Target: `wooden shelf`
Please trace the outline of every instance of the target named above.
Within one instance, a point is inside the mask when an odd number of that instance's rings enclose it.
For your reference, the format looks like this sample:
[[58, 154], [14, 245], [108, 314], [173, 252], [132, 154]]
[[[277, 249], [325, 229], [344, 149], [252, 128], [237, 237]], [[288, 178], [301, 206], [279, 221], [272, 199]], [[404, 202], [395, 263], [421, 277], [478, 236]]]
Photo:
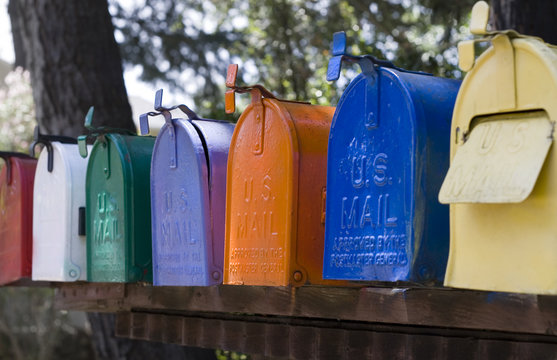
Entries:
[[194, 346], [221, 348], [266, 356], [300, 359], [323, 358], [327, 354], [340, 354], [336, 358], [370, 358], [377, 355], [383, 358], [450, 359], [521, 358], [553, 358], [557, 352], [557, 296], [545, 296], [448, 289], [360, 287], [324, 287], [310, 286], [297, 288], [281, 287], [229, 286], [199, 287], [155, 287], [144, 284], [56, 283], [56, 302], [58, 309], [117, 312], [117, 332], [120, 336]]

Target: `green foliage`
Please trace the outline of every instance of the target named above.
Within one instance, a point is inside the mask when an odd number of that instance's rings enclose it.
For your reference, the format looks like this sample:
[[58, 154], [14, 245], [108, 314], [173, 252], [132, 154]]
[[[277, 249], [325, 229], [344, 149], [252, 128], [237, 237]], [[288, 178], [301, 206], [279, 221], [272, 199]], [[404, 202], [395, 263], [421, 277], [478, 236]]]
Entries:
[[348, 76], [335, 83], [328, 83], [325, 78], [333, 32], [346, 30], [351, 51], [356, 54], [369, 54], [392, 61], [399, 67], [428, 72], [442, 76], [458, 78], [462, 75], [457, 68], [456, 43], [467, 35], [464, 26], [474, 0], [451, 2], [444, 0], [182, 0], [146, 0], [134, 7], [125, 9], [113, 0], [112, 11], [125, 63], [143, 66], [143, 80], [164, 82], [184, 92], [193, 98], [196, 110], [204, 116], [223, 117], [224, 76], [229, 62], [240, 62], [242, 81], [246, 83], [262, 83], [281, 98], [307, 100], [319, 104], [336, 104], [342, 90], [354, 74], [354, 69], [348, 69]]
[[249, 360], [250, 358], [248, 355], [230, 351], [224, 350], [216, 350], [216, 358], [219, 360]]
[[35, 115], [35, 110], [29, 76], [29, 73], [21, 68], [17, 68], [6, 76], [5, 82], [6, 88], [0, 88], [0, 150], [7, 151], [18, 151], [27, 153], [33, 138], [33, 130], [36, 124]]

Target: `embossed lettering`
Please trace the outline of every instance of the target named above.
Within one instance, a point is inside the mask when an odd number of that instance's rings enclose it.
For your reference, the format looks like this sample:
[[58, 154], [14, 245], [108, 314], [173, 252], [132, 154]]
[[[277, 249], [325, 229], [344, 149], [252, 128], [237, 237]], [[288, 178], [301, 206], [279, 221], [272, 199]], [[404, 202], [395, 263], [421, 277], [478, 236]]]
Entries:
[[352, 165], [351, 176], [352, 186], [355, 188], [360, 188], [364, 185], [365, 181], [365, 177], [367, 157], [365, 155], [361, 156], [357, 156], [352, 159]]
[[174, 200], [174, 196], [171, 190], [163, 193], [163, 199], [164, 209], [165, 213], [169, 214], [176, 211], [175, 208], [176, 204], [177, 208], [183, 213], [185, 213], [187, 209], [187, 198], [185, 189], [180, 189], [180, 193], [178, 196], [177, 201]]
[[529, 124], [525, 122], [521, 122], [513, 129], [512, 136], [512, 140], [507, 149], [510, 153], [515, 153], [520, 150], [523, 146], [525, 141], [524, 131], [528, 129], [529, 125]]
[[164, 195], [164, 199], [165, 199], [164, 203], [165, 205], [165, 209], [167, 213], [170, 213], [172, 209], [172, 192], [165, 192]]
[[162, 246], [172, 247], [185, 244], [187, 238], [189, 240], [189, 244], [195, 244], [196, 240], [192, 237], [191, 228], [191, 221], [183, 219], [167, 219], [169, 220], [162, 221], [161, 224]]
[[373, 212], [372, 214], [374, 200], [372, 196], [367, 195], [361, 208], [359, 206], [359, 197], [357, 196], [353, 197], [351, 203], [347, 197], [342, 197], [341, 210], [341, 229], [362, 228], [368, 225], [373, 227], [385, 225], [383, 226], [393, 227], [397, 226], [397, 217], [392, 215], [390, 211], [390, 194], [380, 194], [377, 198], [377, 211], [375, 224], [373, 221]]
[[98, 213], [100, 214], [104, 214], [106, 211], [106, 199], [107, 195], [106, 192], [102, 192], [97, 195], [98, 201]]
[[386, 232], [382, 235], [374, 236], [357, 236], [335, 237], [333, 247], [335, 253], [331, 254], [329, 261], [330, 265], [339, 268], [344, 267], [346, 268], [359, 267], [367, 265], [393, 265], [402, 266], [407, 264], [406, 243], [406, 235], [388, 234]]
[[186, 193], [184, 189], [182, 189], [180, 195], [180, 199], [181, 203], [180, 205], [180, 209], [182, 212], [186, 212], [187, 208], [187, 202]]
[[376, 186], [382, 186], [386, 185], [388, 180], [386, 175], [387, 165], [387, 161], [388, 157], [385, 153], [380, 153], [375, 156], [373, 163], [374, 173], [373, 179]]
[[[353, 155], [350, 160], [351, 164], [350, 171], [351, 184], [356, 189], [362, 188], [364, 185], [369, 188], [371, 179], [376, 186], [385, 186], [391, 181], [387, 174], [388, 155], [384, 153], [379, 153], [371, 157], [373, 160], [368, 159], [367, 155]], [[368, 163], [370, 163], [372, 168], [373, 173], [372, 175], [368, 174], [369, 167]]]
[[372, 212], [371, 214], [372, 208], [372, 196], [368, 195], [367, 195], [365, 199], [362, 214], [360, 221], [360, 227], [363, 228], [369, 223], [369, 225], [374, 226], [372, 219]]
[[239, 239], [248, 237], [248, 229], [255, 236], [262, 238], [266, 238], [278, 236], [278, 232], [276, 228], [276, 225], [272, 211], [264, 211], [259, 213], [255, 212], [242, 214], [237, 212], [238, 225], [237, 226], [237, 236]]
[[499, 129], [500, 125], [497, 123], [486, 123], [481, 134], [481, 145], [478, 151], [480, 154], [484, 154], [488, 152], [492, 149], [496, 142], [499, 134]]
[[352, 200], [349, 213], [347, 211], [347, 207], [348, 197], [342, 197], [341, 218], [341, 228], [343, 229], [347, 228], [349, 229], [353, 227], [357, 229], [357, 222], [356, 224], [357, 214], [358, 200], [358, 196], [355, 196]]
[[96, 245], [100, 245], [115, 241], [119, 233], [117, 215], [116, 217], [117, 208], [115, 200], [111, 196], [111, 195], [105, 192], [102, 192], [97, 195], [97, 210], [93, 222], [93, 238]]
[[253, 178], [248, 179], [244, 179], [244, 198], [246, 202], [250, 202], [253, 197]]
[[263, 186], [264, 190], [262, 194], [262, 196], [264, 200], [269, 200], [271, 197], [271, 185], [270, 187], [271, 181], [271, 177], [268, 175], [266, 175], [263, 179]]
[[[264, 210], [266, 211], [260, 212], [254, 211], [241, 213], [237, 212], [237, 223], [236, 232], [237, 238], [242, 239], [252, 235], [262, 238], [267, 238], [277, 236], [278, 233], [274, 219], [273, 212]], [[244, 199], [247, 203], [256, 202], [260, 195], [260, 199], [265, 202], [273, 201], [274, 197], [272, 194], [272, 180], [270, 175], [265, 175], [259, 184], [263, 187], [260, 193], [254, 197], [253, 190], [253, 178], [244, 179]]]

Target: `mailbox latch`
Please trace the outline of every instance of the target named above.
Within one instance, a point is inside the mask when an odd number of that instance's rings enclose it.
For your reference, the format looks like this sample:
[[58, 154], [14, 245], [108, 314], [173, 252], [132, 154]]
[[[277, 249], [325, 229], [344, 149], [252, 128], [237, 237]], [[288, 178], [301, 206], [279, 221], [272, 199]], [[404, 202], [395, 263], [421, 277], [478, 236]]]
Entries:
[[184, 104], [177, 105], [170, 107], [164, 107], [162, 104], [163, 89], [159, 89], [156, 93], [154, 107], [157, 112], [150, 112], [140, 115], [140, 131], [141, 135], [146, 135], [150, 132], [148, 120], [148, 116], [155, 116], [162, 115], [165, 119], [169, 134], [169, 142], [170, 152], [169, 167], [173, 169], [177, 167], [177, 161], [176, 128], [175, 128], [171, 112], [172, 110], [179, 109], [187, 116], [189, 121], [194, 120], [200, 120], [200, 117], [192, 110]]

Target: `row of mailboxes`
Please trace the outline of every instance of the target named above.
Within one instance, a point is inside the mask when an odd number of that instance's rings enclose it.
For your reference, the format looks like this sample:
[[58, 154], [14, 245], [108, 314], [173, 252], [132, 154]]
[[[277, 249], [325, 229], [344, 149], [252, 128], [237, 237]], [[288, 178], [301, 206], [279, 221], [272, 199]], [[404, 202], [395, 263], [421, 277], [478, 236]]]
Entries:
[[[148, 116], [163, 115], [166, 121], [157, 138], [90, 126], [92, 113], [86, 123], [96, 141], [92, 147], [81, 137], [78, 145], [61, 138], [37, 137], [46, 147], [38, 160], [20, 154], [0, 153], [7, 163], [0, 176], [0, 284], [31, 275], [31, 257], [33, 279], [61, 281], [83, 280], [108, 282], [153, 281], [155, 285], [211, 285], [220, 283], [250, 285], [348, 285], [348, 281], [405, 282], [429, 285], [435, 284], [476, 289], [557, 294], [557, 251], [549, 220], [556, 210], [551, 182], [554, 177], [552, 143], [557, 108], [551, 100], [557, 92], [557, 51], [538, 39], [522, 36], [514, 32], [486, 33], [487, 5], [481, 1], [474, 7], [471, 25], [473, 33], [487, 36], [493, 45], [475, 60], [473, 41], [459, 45], [460, 66], [469, 72], [463, 83], [403, 69], [369, 56], [347, 55], [345, 34], [335, 34], [327, 79], [338, 79], [342, 61], [358, 64], [363, 71], [347, 87], [336, 108], [281, 100], [261, 86], [236, 86], [237, 66], [230, 66], [227, 78], [226, 110], [233, 113], [235, 93], [251, 93], [251, 102], [235, 125], [223, 121], [202, 119], [184, 105], [171, 108], [162, 107], [162, 92], [157, 93], [154, 112], [141, 116], [141, 133], [148, 134]], [[177, 108], [186, 114], [187, 119], [173, 118], [170, 110]], [[34, 205], [32, 196], [33, 176], [36, 180]]]

